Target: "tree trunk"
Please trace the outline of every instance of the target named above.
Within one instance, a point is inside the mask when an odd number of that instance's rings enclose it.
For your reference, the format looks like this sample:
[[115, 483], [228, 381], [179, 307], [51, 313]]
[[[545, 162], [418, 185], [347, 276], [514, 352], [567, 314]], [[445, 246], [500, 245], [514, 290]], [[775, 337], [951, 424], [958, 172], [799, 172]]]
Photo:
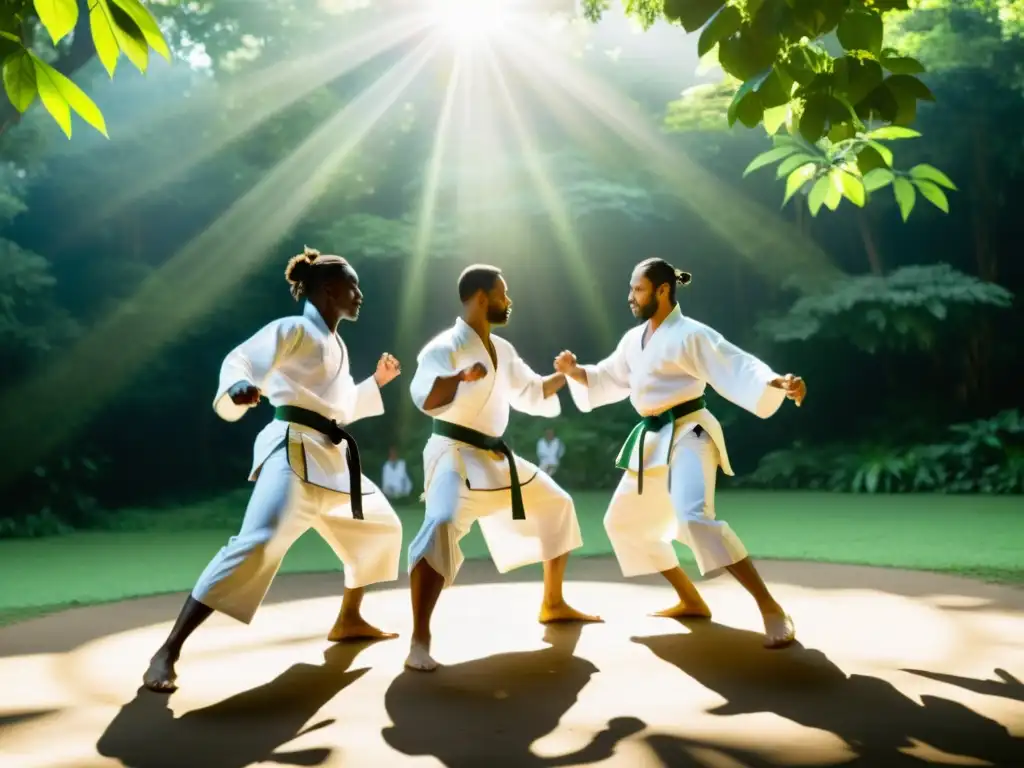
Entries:
[[883, 263], [872, 233], [869, 220], [863, 210], [857, 210], [856, 214], [858, 225], [870, 268], [871, 274], [880, 276], [884, 274]]
[[[87, 64], [96, 55], [90, 27], [89, 16], [89, 0], [77, 0], [79, 11], [78, 21], [74, 30], [71, 44], [58, 58], [53, 64], [54, 68], [69, 78], [78, 70]], [[8, 98], [2, 98], [0, 102], [0, 136], [20, 120], [20, 115]]]
[[992, 196], [987, 161], [986, 131], [980, 122], [975, 122], [973, 129], [973, 146], [974, 188], [972, 212], [972, 223], [975, 245], [975, 257], [979, 278], [989, 282], [995, 282], [997, 275], [997, 255], [992, 245], [990, 233], [990, 215]]

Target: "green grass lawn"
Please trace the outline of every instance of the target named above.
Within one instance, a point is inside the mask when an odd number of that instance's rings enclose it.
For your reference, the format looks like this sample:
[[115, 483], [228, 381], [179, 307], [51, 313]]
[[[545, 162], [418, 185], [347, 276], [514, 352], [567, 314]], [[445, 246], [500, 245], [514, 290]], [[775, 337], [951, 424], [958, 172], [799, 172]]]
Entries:
[[[1024, 584], [1024, 501], [1017, 497], [917, 495], [877, 496], [821, 493], [730, 491], [718, 495], [718, 516], [729, 521], [755, 558], [814, 560], [950, 572], [996, 581]], [[249, 490], [245, 489], [201, 504], [164, 510], [128, 510], [118, 515], [118, 531], [81, 532], [55, 538], [0, 541], [0, 624], [68, 605], [91, 603], [189, 589], [207, 562], [239, 524]], [[574, 493], [585, 542], [583, 555], [605, 555], [611, 552], [601, 521], [610, 492]], [[338, 564], [329, 548], [312, 532], [301, 539], [285, 559], [283, 572], [336, 571]], [[423, 513], [419, 506], [400, 509], [407, 542], [416, 531]], [[476, 529], [463, 541], [467, 558], [487, 557], [482, 537]], [[692, 562], [687, 549], [678, 547], [684, 566]]]

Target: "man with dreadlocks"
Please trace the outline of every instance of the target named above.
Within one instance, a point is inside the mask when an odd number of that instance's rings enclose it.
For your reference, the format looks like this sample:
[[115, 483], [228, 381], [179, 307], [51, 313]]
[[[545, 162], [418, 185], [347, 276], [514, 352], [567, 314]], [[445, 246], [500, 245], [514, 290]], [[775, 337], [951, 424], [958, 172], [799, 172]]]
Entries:
[[341, 320], [357, 320], [363, 298], [356, 273], [346, 259], [307, 248], [289, 261], [285, 274], [295, 300], [306, 299], [303, 314], [273, 321], [231, 352], [222, 364], [219, 387], [212, 407], [225, 421], [236, 421], [265, 396], [275, 409], [275, 417], [256, 438], [250, 479], [256, 482], [238, 535], [230, 538], [201, 575], [163, 646], [157, 651], [144, 677], [144, 686], [159, 693], [176, 690], [175, 666], [186, 638], [215, 610], [248, 625], [264, 598], [288, 549], [306, 531], [313, 527], [332, 548], [344, 565], [345, 593], [337, 620], [328, 634], [328, 640], [395, 638], [363, 620], [359, 609], [365, 585], [397, 579], [401, 553], [402, 531], [400, 521], [385, 497], [361, 471], [358, 448], [345, 427], [356, 420], [383, 414], [380, 388], [401, 373], [398, 361], [387, 352], [380, 358], [373, 376], [356, 385], [351, 376], [348, 350], [336, 331]]
[[800, 406], [807, 392], [800, 377], [776, 375], [766, 364], [727, 341], [715, 330], [682, 314], [676, 300], [676, 285], [689, 285], [692, 276], [661, 259], [648, 259], [637, 265], [631, 276], [629, 306], [642, 324], [627, 332], [611, 355], [597, 365], [578, 365], [574, 354], [565, 350], [554, 361], [555, 370], [566, 375], [572, 398], [582, 412], [628, 398], [642, 418], [623, 444], [615, 465], [624, 471], [603, 521], [625, 578], [660, 572], [678, 592], [678, 604], [655, 615], [670, 617], [710, 617], [710, 610], [678, 563], [671, 541], [678, 540], [690, 548], [703, 575], [727, 569], [755, 599], [764, 620], [767, 648], [789, 646], [795, 639], [794, 624], [766, 587], [738, 537], [726, 522], [715, 518], [714, 493], [717, 468], [732, 476], [721, 426], [705, 406], [704, 391], [709, 384], [722, 396], [763, 419], [775, 414], [787, 397]]

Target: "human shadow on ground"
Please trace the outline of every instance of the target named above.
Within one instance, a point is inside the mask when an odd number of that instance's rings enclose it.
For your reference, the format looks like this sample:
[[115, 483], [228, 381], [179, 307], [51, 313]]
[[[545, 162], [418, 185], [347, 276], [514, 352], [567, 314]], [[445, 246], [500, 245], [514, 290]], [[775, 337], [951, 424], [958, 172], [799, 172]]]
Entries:
[[[942, 752], [986, 761], [997, 766], [1024, 766], [1024, 741], [1012, 737], [1004, 726], [977, 713], [958, 702], [931, 695], [922, 696], [920, 705], [880, 678], [855, 674], [849, 676], [819, 650], [807, 649], [798, 644], [782, 651], [763, 650], [761, 634], [708, 622], [692, 623], [692, 633], [633, 638], [634, 642], [647, 646], [652, 652], [727, 701], [709, 713], [724, 716], [769, 712], [809, 728], [831, 732], [847, 744], [856, 757], [842, 765], [869, 768], [928, 765], [928, 759], [900, 752], [925, 744]], [[646, 740], [665, 766], [701, 765], [691, 755], [692, 746], [709, 746], [666, 734], [649, 734]], [[752, 768], [779, 764], [747, 750], [733, 750], [719, 746], [715, 748]], [[820, 765], [834, 765], [834, 758]], [[801, 765], [814, 765], [801, 759]]]
[[912, 669], [904, 669], [905, 672], [936, 681], [956, 686], [977, 693], [1024, 702], [1024, 682], [1004, 669], [996, 668], [993, 673], [1000, 679], [996, 680], [982, 680], [941, 673]]
[[349, 670], [357, 655], [372, 643], [337, 643], [325, 651], [323, 665], [296, 664], [268, 683], [177, 718], [169, 708], [169, 697], [140, 688], [135, 698], [121, 709], [97, 742], [98, 754], [116, 759], [133, 768], [239, 768], [265, 762], [296, 766], [315, 766], [324, 764], [333, 752], [328, 747], [281, 752], [280, 747], [303, 735], [332, 724], [334, 719], [325, 719], [308, 727], [304, 727], [331, 699], [366, 673], [368, 668]]
[[612, 756], [619, 741], [644, 729], [644, 723], [636, 718], [615, 718], [583, 748], [570, 754], [551, 758], [540, 757], [530, 749], [533, 742], [555, 730], [564, 714], [576, 703], [579, 694], [599, 668], [574, 654], [583, 627], [579, 625], [548, 625], [543, 638], [550, 647], [535, 651], [506, 653], [440, 668], [432, 673], [405, 671], [394, 680], [385, 695], [385, 706], [393, 725], [382, 730], [383, 739], [395, 750], [406, 755], [432, 756], [449, 768], [505, 768], [552, 768], [601, 762]]

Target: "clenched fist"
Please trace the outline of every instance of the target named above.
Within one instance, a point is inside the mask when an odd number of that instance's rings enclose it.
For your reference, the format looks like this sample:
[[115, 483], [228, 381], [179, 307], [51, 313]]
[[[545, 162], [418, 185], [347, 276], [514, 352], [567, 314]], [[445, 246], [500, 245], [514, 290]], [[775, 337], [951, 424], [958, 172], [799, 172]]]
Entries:
[[463, 370], [459, 373], [459, 380], [463, 382], [473, 382], [479, 380], [487, 375], [487, 367], [479, 361], [470, 367]]
[[573, 352], [567, 350], [560, 353], [554, 360], [554, 367], [555, 371], [564, 375], [570, 375], [578, 366], [577, 359]]
[[258, 404], [261, 397], [261, 392], [256, 386], [246, 381], [240, 381], [232, 385], [227, 394], [234, 404], [253, 406]]
[[785, 376], [771, 380], [770, 385], [774, 387], [785, 390], [787, 398], [793, 400], [798, 407], [801, 406], [807, 392], [807, 388], [803, 379], [792, 374], [786, 374]]
[[384, 353], [378, 362], [374, 377], [378, 387], [383, 387], [395, 378], [401, 373], [400, 363], [394, 356], [389, 353]]

